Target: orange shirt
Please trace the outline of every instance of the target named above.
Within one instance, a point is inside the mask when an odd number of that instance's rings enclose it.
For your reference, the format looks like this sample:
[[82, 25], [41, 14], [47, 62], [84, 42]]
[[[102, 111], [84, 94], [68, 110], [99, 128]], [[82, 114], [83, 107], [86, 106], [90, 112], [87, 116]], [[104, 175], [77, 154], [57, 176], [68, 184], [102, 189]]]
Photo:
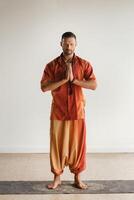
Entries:
[[[83, 92], [81, 87], [69, 82], [66, 82], [66, 83], [51, 91], [52, 97], [50, 119], [65, 120], [74, 120], [81, 119], [85, 118], [85, 100]], [[59, 81], [63, 79], [65, 77], [66, 71], [66, 62], [65, 64], [63, 53], [61, 53], [61, 55], [46, 64], [44, 69], [40, 84], [49, 80], [55, 81]], [[79, 80], [89, 80], [93, 79], [94, 80], [96, 79], [95, 74], [94, 74], [92, 65], [87, 61], [86, 60], [81, 58], [74, 53], [72, 61], [72, 69], [74, 77], [75, 78]], [[41, 90], [44, 92], [42, 88]]]

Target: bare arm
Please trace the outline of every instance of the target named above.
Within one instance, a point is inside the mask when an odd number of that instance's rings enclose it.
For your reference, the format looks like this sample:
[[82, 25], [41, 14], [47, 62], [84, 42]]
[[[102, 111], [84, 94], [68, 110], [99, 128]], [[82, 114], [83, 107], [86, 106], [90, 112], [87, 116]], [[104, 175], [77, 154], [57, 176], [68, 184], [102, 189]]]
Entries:
[[73, 72], [72, 73], [72, 68], [70, 65], [70, 80], [74, 82], [71, 82], [76, 85], [80, 86], [84, 88], [95, 90], [97, 88], [97, 84], [96, 80], [93, 79], [89, 80], [82, 80], [74, 79]]
[[88, 80], [90, 81], [84, 80], [80, 80], [74, 79], [73, 84], [75, 84], [84, 88], [95, 90], [97, 88], [97, 84], [96, 80]]
[[51, 81], [46, 83], [42, 83], [41, 86], [43, 92], [50, 91], [48, 90], [53, 90], [57, 88], [67, 82], [67, 79], [62, 79], [61, 81], [55, 82]]

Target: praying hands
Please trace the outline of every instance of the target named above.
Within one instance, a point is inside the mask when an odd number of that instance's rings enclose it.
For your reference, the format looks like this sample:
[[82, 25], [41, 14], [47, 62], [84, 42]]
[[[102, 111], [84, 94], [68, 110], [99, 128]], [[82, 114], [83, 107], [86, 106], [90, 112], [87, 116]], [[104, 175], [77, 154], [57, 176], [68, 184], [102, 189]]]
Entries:
[[71, 63], [67, 63], [67, 67], [66, 76], [67, 80], [72, 81], [74, 78], [72, 68], [72, 64]]

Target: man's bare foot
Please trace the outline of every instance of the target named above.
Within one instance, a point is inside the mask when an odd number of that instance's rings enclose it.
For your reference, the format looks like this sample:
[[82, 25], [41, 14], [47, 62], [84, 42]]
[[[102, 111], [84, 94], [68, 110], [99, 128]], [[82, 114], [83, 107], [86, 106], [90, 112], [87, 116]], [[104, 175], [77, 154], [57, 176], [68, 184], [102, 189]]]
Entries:
[[88, 187], [86, 184], [81, 181], [76, 182], [75, 180], [74, 184], [77, 188], [82, 189], [87, 189]]
[[54, 189], [58, 187], [58, 185], [61, 185], [60, 175], [55, 175], [54, 177], [54, 181], [52, 183], [48, 184], [47, 188], [48, 186], [48, 189]]
[[74, 184], [77, 188], [82, 189], [87, 189], [88, 188], [87, 184], [86, 184], [81, 181], [80, 180], [79, 174], [75, 174], [74, 180]]

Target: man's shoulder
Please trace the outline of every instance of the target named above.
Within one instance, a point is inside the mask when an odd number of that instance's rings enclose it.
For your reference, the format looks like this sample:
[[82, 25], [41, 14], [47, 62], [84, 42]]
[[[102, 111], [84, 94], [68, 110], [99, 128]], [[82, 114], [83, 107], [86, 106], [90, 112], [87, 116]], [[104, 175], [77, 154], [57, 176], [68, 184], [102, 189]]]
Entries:
[[[91, 65], [90, 61], [84, 58], [80, 57], [80, 56], [75, 54], [76, 60], [80, 63], [85, 65], [90, 64]], [[60, 55], [56, 57], [51, 60], [47, 63], [47, 66], [51, 67], [55, 66], [55, 63], [56, 65], [59, 61], [60, 57]]]
[[86, 64], [90, 64], [90, 61], [77, 55], [76, 56], [77, 60], [81, 63], [85, 65]]
[[45, 68], [52, 70], [53, 70], [59, 58], [59, 56], [58, 56], [54, 58], [49, 61], [45, 64]]
[[60, 57], [61, 56], [58, 56], [54, 58], [47, 63], [47, 65], [52, 65], [56, 63]]

